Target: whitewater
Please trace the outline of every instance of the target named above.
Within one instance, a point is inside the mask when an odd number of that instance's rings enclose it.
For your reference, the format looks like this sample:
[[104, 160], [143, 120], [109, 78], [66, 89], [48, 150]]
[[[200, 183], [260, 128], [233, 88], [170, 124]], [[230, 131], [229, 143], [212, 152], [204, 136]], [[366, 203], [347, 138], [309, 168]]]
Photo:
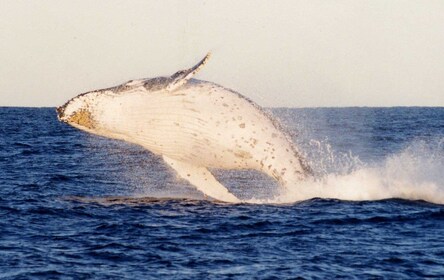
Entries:
[[328, 155], [335, 164], [340, 168], [347, 163], [346, 168], [352, 169], [346, 173], [339, 171], [324, 174], [315, 179], [300, 182], [292, 188], [271, 200], [253, 200], [249, 202], [284, 203], [290, 203], [315, 198], [328, 198], [355, 201], [370, 200], [378, 200], [396, 198], [411, 200], [421, 200], [444, 205], [444, 139], [429, 143], [419, 140], [412, 143], [401, 152], [388, 156], [381, 163], [364, 164], [357, 158], [349, 157], [350, 162], [344, 162], [343, 155], [340, 162], [336, 162], [334, 154]]

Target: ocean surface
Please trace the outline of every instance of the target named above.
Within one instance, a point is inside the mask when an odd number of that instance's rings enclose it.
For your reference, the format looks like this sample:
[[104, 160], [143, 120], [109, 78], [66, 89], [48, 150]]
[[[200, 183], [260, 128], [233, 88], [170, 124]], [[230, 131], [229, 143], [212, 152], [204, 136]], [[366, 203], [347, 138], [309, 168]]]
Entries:
[[317, 173], [315, 181], [292, 188], [291, 192], [283, 193], [273, 181], [256, 172], [214, 170], [217, 177], [246, 203], [230, 204], [208, 200], [191, 186], [177, 178], [161, 159], [140, 147], [84, 133], [58, 121], [54, 108], [0, 108], [0, 279], [169, 279], [324, 279], [339, 278], [362, 279], [395, 279], [444, 278], [444, 108], [348, 108], [270, 109], [283, 125]]

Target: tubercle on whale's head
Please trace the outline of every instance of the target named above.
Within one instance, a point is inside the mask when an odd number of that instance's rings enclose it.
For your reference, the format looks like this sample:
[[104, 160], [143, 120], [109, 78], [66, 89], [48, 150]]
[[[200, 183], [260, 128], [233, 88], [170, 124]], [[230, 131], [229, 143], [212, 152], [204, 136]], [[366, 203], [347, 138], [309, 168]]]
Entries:
[[56, 108], [57, 116], [60, 121], [80, 128], [92, 129], [95, 127], [95, 123], [92, 112], [91, 95], [93, 93], [86, 93], [73, 98], [67, 102], [63, 105]]

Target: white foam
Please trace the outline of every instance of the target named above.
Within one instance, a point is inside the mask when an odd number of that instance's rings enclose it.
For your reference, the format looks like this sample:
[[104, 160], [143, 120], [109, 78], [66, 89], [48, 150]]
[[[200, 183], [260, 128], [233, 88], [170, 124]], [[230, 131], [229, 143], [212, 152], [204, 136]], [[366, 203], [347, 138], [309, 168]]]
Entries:
[[[436, 141], [416, 141], [399, 153], [389, 156], [378, 164], [367, 166], [361, 164], [357, 158], [350, 156], [347, 163], [340, 156], [338, 165], [345, 165], [349, 169], [349, 173], [343, 173], [344, 168], [339, 167], [336, 171], [331, 172], [309, 181], [296, 183], [284, 193], [270, 200], [249, 200], [250, 203], [290, 203], [315, 198], [329, 198], [352, 201], [373, 200], [396, 198], [411, 200], [422, 200], [438, 204], [444, 204], [444, 138]], [[331, 153], [327, 153], [321, 161], [331, 160], [337, 158]], [[355, 163], [352, 169], [349, 163]]]

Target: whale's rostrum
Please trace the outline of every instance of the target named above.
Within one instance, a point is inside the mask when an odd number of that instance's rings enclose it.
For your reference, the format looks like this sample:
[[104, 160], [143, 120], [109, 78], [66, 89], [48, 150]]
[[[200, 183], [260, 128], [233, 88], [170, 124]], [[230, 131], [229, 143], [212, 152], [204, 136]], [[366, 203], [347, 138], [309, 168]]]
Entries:
[[240, 201], [222, 185], [207, 168], [230, 169], [252, 169], [265, 173], [278, 181], [284, 187], [296, 187], [298, 181], [303, 180], [311, 175], [311, 171], [295, 146], [275, 121], [256, 104], [238, 93], [211, 82], [191, 79], [206, 63], [210, 57], [209, 53], [203, 60], [190, 69], [179, 71], [169, 77], [161, 77], [129, 81], [114, 87], [83, 93], [73, 98], [57, 109], [59, 120], [82, 130], [105, 137], [118, 139], [137, 144], [162, 157], [167, 164], [182, 178], [210, 197], [228, 202]]

